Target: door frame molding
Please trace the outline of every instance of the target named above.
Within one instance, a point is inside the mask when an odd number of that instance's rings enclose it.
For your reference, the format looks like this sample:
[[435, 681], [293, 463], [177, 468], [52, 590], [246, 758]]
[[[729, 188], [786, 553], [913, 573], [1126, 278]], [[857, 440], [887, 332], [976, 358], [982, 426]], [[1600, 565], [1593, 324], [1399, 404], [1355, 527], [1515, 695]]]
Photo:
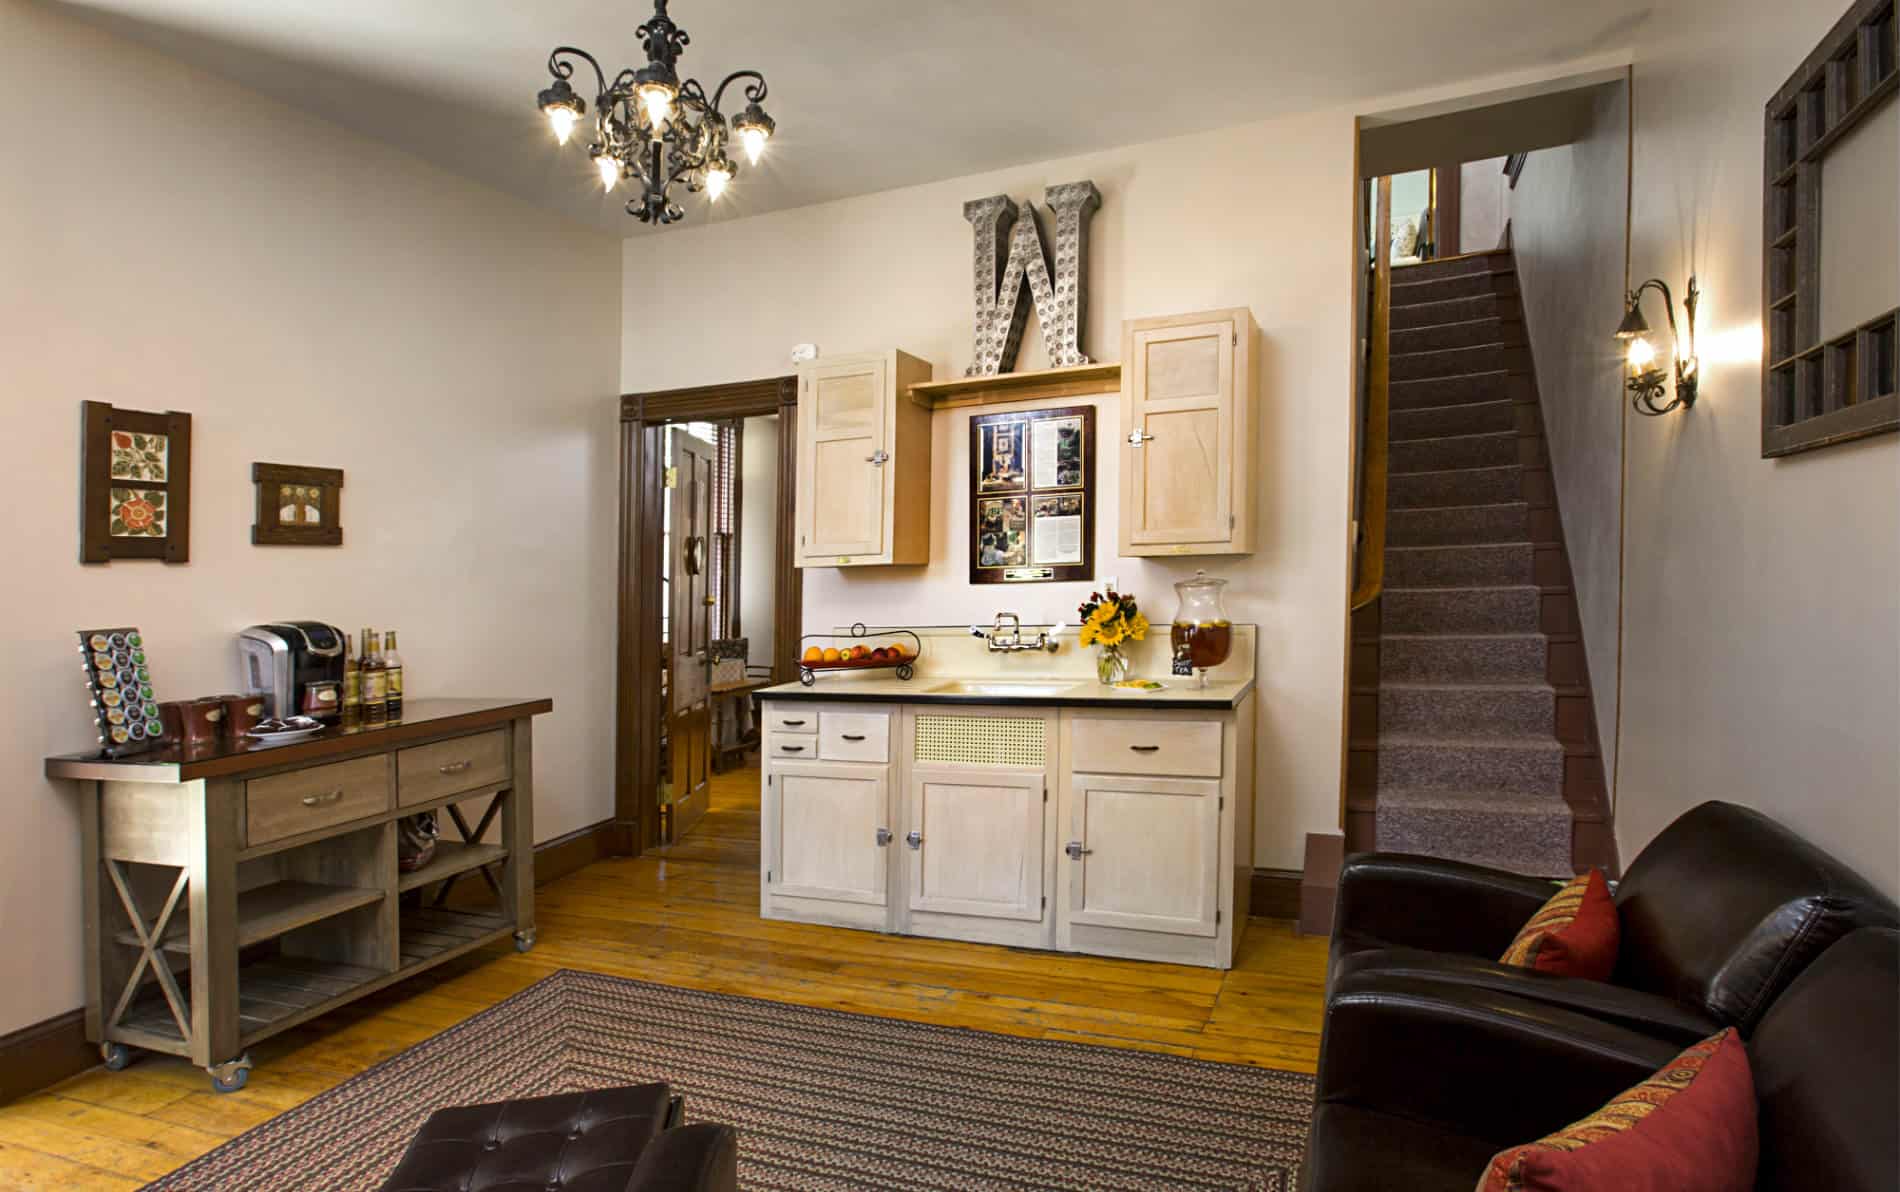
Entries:
[[784, 682], [795, 672], [798, 641], [802, 626], [802, 582], [794, 563], [795, 530], [792, 524], [797, 464], [797, 387], [795, 375], [624, 395], [618, 400], [621, 426], [616, 645], [614, 806], [624, 855], [637, 855], [658, 843], [658, 741], [661, 706], [661, 589], [662, 429], [672, 423], [774, 414], [780, 417], [778, 500], [779, 512], [774, 585], [774, 679]]

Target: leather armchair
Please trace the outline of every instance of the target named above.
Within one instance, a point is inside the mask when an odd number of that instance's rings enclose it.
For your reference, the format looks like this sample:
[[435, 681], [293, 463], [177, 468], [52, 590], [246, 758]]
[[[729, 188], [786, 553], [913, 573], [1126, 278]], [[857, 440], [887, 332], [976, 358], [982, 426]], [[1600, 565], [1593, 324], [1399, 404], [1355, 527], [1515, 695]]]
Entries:
[[428, 1118], [385, 1183], [381, 1192], [516, 1192], [528, 1188], [575, 1192], [732, 1192], [737, 1186], [737, 1134], [728, 1126], [711, 1124], [679, 1125], [683, 1105], [664, 1082], [437, 1110]]
[[1496, 991], [1538, 1001], [1685, 1045], [1732, 1024], [1747, 1035], [1782, 990], [1829, 945], [1857, 927], [1900, 925], [1900, 910], [1850, 869], [1758, 812], [1729, 803], [1707, 802], [1680, 816], [1634, 860], [1615, 892], [1621, 932], [1617, 969], [1610, 983], [1563, 978], [1496, 963], [1517, 930], [1555, 889], [1551, 882], [1432, 858], [1373, 853], [1348, 858], [1339, 885], [1329, 979], [1336, 989], [1348, 978], [1374, 973]]
[[[1681, 1050], [1676, 1044], [1548, 1004], [1474, 986], [1362, 973], [1340, 979], [1327, 1008], [1314, 1116], [1300, 1186], [1306, 1192], [1470, 1190], [1495, 1152], [1536, 1139], [1585, 1116], [1667, 1063]], [[1890, 1192], [1900, 1180], [1900, 949], [1900, 931], [1864, 928], [1840, 940], [1802, 973], [1764, 1015], [1747, 1045], [1756, 1093], [1760, 1136], [1759, 1192], [1823, 1187], [1833, 1192]]]

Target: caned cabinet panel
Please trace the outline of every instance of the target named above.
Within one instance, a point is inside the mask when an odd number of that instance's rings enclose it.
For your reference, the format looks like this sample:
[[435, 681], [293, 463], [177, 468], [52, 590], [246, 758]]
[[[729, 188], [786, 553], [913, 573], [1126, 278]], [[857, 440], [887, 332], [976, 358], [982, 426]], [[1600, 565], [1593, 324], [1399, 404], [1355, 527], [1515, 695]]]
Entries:
[[1044, 852], [1043, 807], [1044, 773], [1003, 768], [915, 766], [911, 771], [907, 806], [908, 897], [911, 910], [1029, 921], [1041, 919]]
[[879, 829], [890, 830], [889, 776], [886, 768], [848, 764], [788, 763], [774, 759], [769, 777], [763, 826], [766, 840], [769, 891], [776, 896], [876, 905], [887, 904], [887, 850], [879, 841]]
[[1244, 553], [1252, 549], [1253, 442], [1251, 348], [1253, 321], [1245, 309], [1127, 322], [1124, 327], [1121, 548], [1124, 555]]
[[900, 351], [822, 359], [800, 367], [798, 414], [798, 468], [795, 519], [798, 535], [797, 563], [802, 567], [928, 562], [929, 413], [908, 399], [908, 385], [930, 378], [930, 366]]
[[1207, 937], [1216, 935], [1220, 885], [1220, 785], [1219, 781], [1075, 774], [1063, 795], [1062, 821], [1068, 833], [1064, 851], [1057, 861], [1069, 869], [1061, 913], [1068, 924]]

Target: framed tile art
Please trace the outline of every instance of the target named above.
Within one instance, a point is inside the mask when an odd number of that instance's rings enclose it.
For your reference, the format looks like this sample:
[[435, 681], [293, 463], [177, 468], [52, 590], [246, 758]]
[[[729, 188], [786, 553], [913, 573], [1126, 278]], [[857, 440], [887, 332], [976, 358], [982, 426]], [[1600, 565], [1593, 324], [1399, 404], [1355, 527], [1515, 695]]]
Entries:
[[316, 546], [340, 546], [343, 540], [340, 519], [340, 492], [345, 480], [341, 469], [262, 463], [253, 464], [253, 480], [257, 487], [257, 508], [252, 537], [255, 545]]
[[168, 563], [186, 563], [189, 557], [189, 502], [191, 415], [177, 412], [158, 413], [120, 409], [105, 402], [82, 402], [80, 551], [81, 563], [105, 563], [118, 559], [156, 559]]

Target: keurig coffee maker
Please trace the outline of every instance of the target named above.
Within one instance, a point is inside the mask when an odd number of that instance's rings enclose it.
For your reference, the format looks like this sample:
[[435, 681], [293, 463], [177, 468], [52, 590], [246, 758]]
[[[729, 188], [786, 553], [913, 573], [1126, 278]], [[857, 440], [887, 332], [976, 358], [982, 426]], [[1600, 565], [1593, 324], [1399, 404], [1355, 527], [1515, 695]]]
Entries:
[[280, 718], [303, 714], [332, 720], [339, 715], [346, 643], [345, 633], [331, 625], [311, 620], [256, 625], [243, 629], [237, 637], [243, 684], [248, 694], [264, 694], [271, 699], [270, 715]]

